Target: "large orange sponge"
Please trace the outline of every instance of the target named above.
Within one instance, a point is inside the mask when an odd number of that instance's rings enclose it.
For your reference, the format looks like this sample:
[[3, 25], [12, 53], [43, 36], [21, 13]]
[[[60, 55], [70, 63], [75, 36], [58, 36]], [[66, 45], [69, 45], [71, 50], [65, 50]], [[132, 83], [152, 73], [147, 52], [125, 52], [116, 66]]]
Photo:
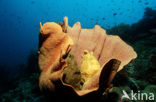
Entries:
[[61, 26], [53, 22], [49, 22], [47, 23], [46, 23], [42, 26], [41, 24], [40, 33], [40, 41], [38, 42], [41, 42], [39, 48], [39, 66], [41, 71], [40, 80], [39, 78], [39, 83], [40, 89], [47, 88], [53, 90], [54, 88], [54, 86], [52, 82], [50, 81], [54, 81], [58, 79], [60, 74], [64, 68], [66, 64], [63, 58], [70, 50], [72, 45], [73, 45], [73, 41], [72, 40], [69, 36], [69, 35], [63, 32]]

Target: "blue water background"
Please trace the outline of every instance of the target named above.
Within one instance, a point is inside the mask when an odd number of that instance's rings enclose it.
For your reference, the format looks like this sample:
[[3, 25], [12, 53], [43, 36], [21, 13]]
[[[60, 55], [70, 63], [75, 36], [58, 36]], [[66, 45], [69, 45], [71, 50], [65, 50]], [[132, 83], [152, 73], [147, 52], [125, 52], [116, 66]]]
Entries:
[[111, 28], [112, 26], [120, 24], [120, 23], [131, 24], [138, 22], [143, 16], [145, 8], [148, 7], [153, 8], [151, 9], [156, 9], [156, 0], [0, 0], [0, 64], [12, 69], [16, 71], [15, 67], [22, 63], [26, 63], [26, 61], [31, 50], [33, 50], [37, 51], [38, 47], [38, 40], [39, 22], [45, 23], [46, 22], [58, 22], [62, 21], [62, 20], [64, 16], [68, 16], [69, 20], [69, 25], [72, 26], [75, 22], [80, 21], [83, 28], [93, 28], [95, 24], [99, 24], [100, 25], [104, 28]]

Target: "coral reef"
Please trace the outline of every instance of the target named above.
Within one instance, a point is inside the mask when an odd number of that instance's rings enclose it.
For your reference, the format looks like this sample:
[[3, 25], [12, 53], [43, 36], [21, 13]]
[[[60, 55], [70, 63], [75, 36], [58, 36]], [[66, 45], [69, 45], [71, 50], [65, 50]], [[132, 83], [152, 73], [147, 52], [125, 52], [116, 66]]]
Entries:
[[[153, 86], [155, 86], [156, 84], [156, 75], [155, 71], [156, 67], [155, 63], [156, 57], [155, 59], [156, 51], [156, 41], [155, 43], [156, 36], [154, 30], [156, 26], [154, 22], [156, 21], [156, 11], [149, 8], [146, 8], [146, 10], [143, 19], [141, 19], [138, 23], [134, 24], [128, 29], [127, 30], [128, 33], [124, 35], [122, 38], [122, 33], [121, 35], [122, 39], [126, 35], [127, 36], [126, 39], [124, 39], [127, 43], [131, 44], [137, 53], [138, 55], [137, 59], [132, 62], [132, 63], [128, 65], [123, 69], [126, 75], [128, 75], [128, 79], [127, 76], [119, 76], [119, 78], [115, 78], [114, 86], [120, 87], [125, 85], [130, 87], [129, 82], [133, 82], [133, 85], [138, 88], [133, 89], [131, 88], [133, 90], [141, 90], [144, 92], [145, 89], [146, 91], [146, 87]], [[123, 27], [119, 25], [120, 26], [116, 26], [116, 30], [117, 28], [119, 33], [116, 33], [112, 28], [111, 30], [107, 32], [111, 32], [110, 34], [115, 33], [120, 35], [120, 31], [121, 33], [124, 31], [118, 29], [124, 29], [127, 27]], [[115, 75], [118, 76], [118, 75], [120, 72]], [[154, 93], [156, 92], [150, 91]], [[127, 26], [126, 24], [125, 26]]]
[[[156, 46], [155, 41], [156, 37], [155, 33], [150, 31], [156, 27], [150, 25], [156, 24], [155, 23], [155, 19], [156, 17], [154, 13], [156, 11], [150, 9], [146, 11], [146, 17], [145, 17], [139, 22], [135, 24], [136, 26], [133, 28], [130, 26], [123, 24], [121, 24], [122, 26], [115, 26], [117, 30], [110, 29], [111, 33], [111, 34], [115, 34], [120, 35], [123, 40], [130, 44], [134, 48], [137, 53], [138, 57], [133, 61], [129, 64], [125, 66], [122, 70], [117, 73], [113, 81], [113, 85], [112, 89], [108, 90], [108, 94], [99, 95], [99, 96], [95, 101], [98, 102], [122, 102], [121, 98], [122, 94], [122, 90], [129, 92], [132, 90], [136, 91], [141, 90], [141, 92], [153, 92], [155, 95], [156, 79], [156, 74], [155, 70], [156, 66], [155, 63], [156, 59], [155, 54], [156, 56]], [[66, 101], [81, 102], [76, 98], [75, 93], [71, 93], [69, 92], [74, 92], [73, 89], [74, 88], [63, 86], [61, 81], [60, 83], [56, 85], [58, 87], [55, 87], [58, 93], [54, 94], [50, 93], [50, 95], [47, 95], [48, 92], [44, 93], [41, 93], [39, 89], [38, 84], [39, 75], [38, 71], [34, 70], [33, 73], [28, 75], [27, 77], [23, 76], [19, 76], [20, 80], [18, 79], [14, 80], [14, 82], [10, 83], [6, 83], [6, 87], [16, 83], [17, 85], [8, 91], [4, 92], [0, 97], [0, 101], [3, 102], [19, 102], [23, 101], [34, 102], [41, 102], [54, 101], [52, 102]], [[66, 59], [65, 59], [67, 63], [68, 66], [63, 70], [62, 81], [65, 83], [72, 85], [77, 90], [81, 90], [77, 87], [76, 83], [80, 81], [81, 78], [80, 71], [73, 54], [69, 53]], [[36, 54], [34, 54], [30, 57], [31, 61], [29, 62], [29, 60], [26, 66], [31, 67], [29, 70], [32, 70], [33, 66], [37, 66], [30, 62], [33, 62], [33, 59], [36, 60]], [[95, 97], [95, 91], [94, 91], [88, 96], [93, 102]], [[0, 67], [1, 71], [1, 77], [7, 78], [3, 76], [6, 71], [3, 71], [3, 68], [6, 66], [2, 66]], [[62, 23], [61, 23], [64, 32], [67, 32], [67, 28], [64, 28], [64, 24]], [[82, 96], [81, 100], [85, 102], [87, 102], [87, 100], [85, 100]], [[128, 32], [124, 36], [123, 32]], [[45, 36], [45, 39], [42, 39], [43, 43], [47, 36]], [[25, 69], [22, 74], [22, 70], [21, 73], [22, 75], [25, 71]], [[136, 100], [135, 102], [140, 102], [140, 100], [138, 101]], [[144, 100], [144, 102], [150, 102], [145, 100]], [[143, 19], [149, 19], [144, 21], [143, 20]], [[41, 46], [42, 45], [40, 41], [40, 48]], [[125, 100], [129, 102], [131, 100]], [[126, 27], [121, 28], [125, 25]], [[31, 73], [31, 71], [27, 71], [25, 72], [30, 72]], [[108, 75], [107, 78], [105, 79], [108, 79]], [[73, 41], [75, 41], [74, 38]]]
[[[131, 43], [135, 43], [137, 41], [143, 39], [141, 40], [148, 38], [149, 36], [153, 36], [156, 34], [152, 34], [155, 32], [156, 22], [155, 24], [156, 20], [156, 10], [152, 10], [151, 8], [147, 7], [145, 10], [143, 18], [139, 21], [138, 22], [131, 25], [125, 24], [121, 24], [117, 26], [112, 27], [114, 28], [107, 29], [107, 33], [110, 34], [114, 34], [112, 35], [116, 34], [120, 36], [122, 38], [123, 38], [124, 41]], [[153, 41], [152, 43], [154, 43]]]
[[12, 80], [11, 82], [7, 76], [6, 78], [6, 73], [10, 74], [10, 72], [7, 68], [6, 70], [6, 66], [2, 65], [0, 67], [0, 80], [1, 78], [0, 83], [0, 95], [8, 89], [10, 88], [8, 86], [6, 86], [12, 82]]
[[36, 102], [41, 102], [39, 101], [45, 102], [45, 97], [43, 96], [42, 95], [40, 92], [38, 85], [39, 73], [35, 73], [33, 74], [32, 74], [28, 77], [26, 77], [16, 81], [17, 85], [15, 89], [12, 89], [0, 96], [0, 101], [3, 102], [19, 102], [23, 101]]
[[107, 29], [107, 33], [109, 34], [116, 35], [116, 34], [120, 36], [121, 38], [125, 40], [129, 39], [129, 36], [128, 36], [130, 32], [129, 32], [131, 28], [130, 29], [130, 25], [122, 23], [123, 24], [120, 24], [117, 26], [112, 27], [111, 29]]

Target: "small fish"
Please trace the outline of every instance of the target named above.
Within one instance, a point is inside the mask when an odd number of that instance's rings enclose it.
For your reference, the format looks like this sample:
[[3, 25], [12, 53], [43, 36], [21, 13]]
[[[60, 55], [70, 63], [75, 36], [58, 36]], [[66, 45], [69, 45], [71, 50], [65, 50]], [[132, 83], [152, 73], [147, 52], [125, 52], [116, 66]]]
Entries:
[[145, 5], [148, 5], [150, 3], [146, 2]]
[[91, 20], [94, 20], [92, 17]]
[[105, 20], [104, 16], [102, 19], [103, 20]]
[[31, 1], [31, 4], [35, 4], [35, 1]]
[[118, 13], [113, 13], [114, 16], [118, 15], [116, 14]]

